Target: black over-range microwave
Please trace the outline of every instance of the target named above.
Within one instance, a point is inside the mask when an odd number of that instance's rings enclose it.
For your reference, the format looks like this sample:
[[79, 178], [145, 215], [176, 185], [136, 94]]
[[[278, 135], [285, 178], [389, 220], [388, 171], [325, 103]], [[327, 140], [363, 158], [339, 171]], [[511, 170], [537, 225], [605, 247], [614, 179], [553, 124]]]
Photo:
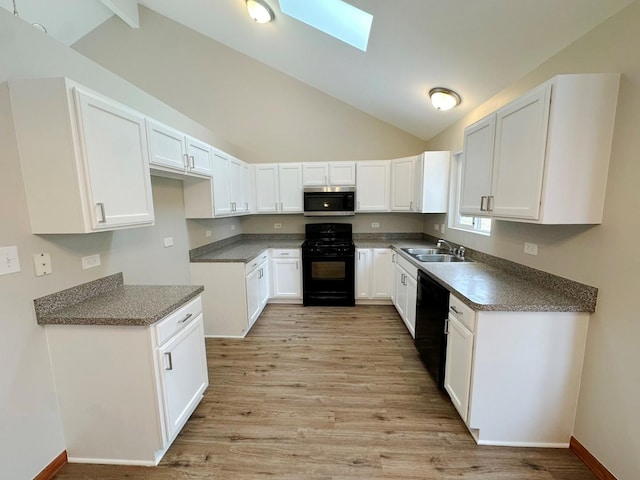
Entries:
[[304, 216], [343, 216], [354, 215], [355, 211], [355, 187], [308, 187], [304, 188]]

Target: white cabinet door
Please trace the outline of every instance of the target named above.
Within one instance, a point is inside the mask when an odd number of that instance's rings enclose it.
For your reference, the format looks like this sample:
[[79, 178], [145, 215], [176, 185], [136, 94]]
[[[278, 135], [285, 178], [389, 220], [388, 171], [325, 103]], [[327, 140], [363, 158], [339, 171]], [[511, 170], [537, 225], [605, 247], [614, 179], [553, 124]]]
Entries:
[[361, 161], [356, 163], [357, 175], [356, 189], [357, 203], [356, 211], [361, 212], [384, 212], [389, 211], [390, 205], [390, 161]]
[[307, 163], [303, 163], [303, 186], [324, 186], [329, 184], [329, 168], [327, 163], [316, 163], [311, 162]]
[[272, 269], [270, 273], [272, 278], [272, 284], [273, 288], [272, 295], [273, 298], [287, 298], [298, 299], [302, 297], [301, 282], [301, 262], [300, 258], [274, 258], [271, 263]]
[[255, 190], [253, 174], [253, 171], [247, 163], [243, 163], [244, 194], [244, 199], [243, 206], [245, 214], [253, 213], [254, 209]]
[[414, 172], [414, 211], [422, 213], [446, 213], [448, 209], [449, 195], [450, 159], [450, 151], [428, 151], [417, 157]]
[[466, 422], [468, 414], [468, 406], [471, 377], [471, 370], [473, 354], [473, 333], [466, 328], [461, 322], [457, 320], [454, 316], [450, 315], [448, 319], [448, 331], [445, 370], [445, 388], [464, 422]]
[[407, 314], [406, 310], [407, 306], [407, 290], [406, 279], [408, 276], [406, 271], [401, 266], [397, 264], [396, 270], [395, 281], [395, 295], [394, 304], [399, 314], [404, 322]]
[[370, 298], [371, 278], [371, 249], [365, 248], [356, 249], [356, 298]]
[[232, 210], [231, 201], [230, 178], [230, 159], [227, 155], [220, 151], [214, 151], [213, 158], [213, 180], [214, 216], [222, 216], [231, 214]]
[[244, 177], [243, 179], [244, 171], [243, 162], [234, 158], [229, 158], [229, 185], [230, 193], [231, 213], [233, 214], [242, 213], [245, 208], [244, 193], [243, 191], [244, 187]]
[[255, 194], [255, 205], [257, 213], [278, 213], [279, 209], [279, 196], [278, 173], [278, 164], [259, 164], [254, 166]]
[[261, 291], [260, 278], [261, 272], [259, 267], [247, 275], [246, 280], [247, 315], [249, 325], [249, 329], [256, 322], [261, 310]]
[[405, 323], [412, 337], [415, 337], [416, 308], [417, 294], [417, 280], [408, 274], [405, 281], [407, 290], [406, 297], [406, 311]]
[[185, 139], [188, 170], [189, 172], [208, 176], [212, 176], [212, 150], [209, 145], [192, 137], [186, 136]]
[[302, 175], [302, 164], [298, 163], [285, 163], [279, 165], [278, 169], [279, 175], [279, 194], [280, 206], [279, 211], [283, 213], [299, 213], [303, 212], [303, 198]]
[[165, 419], [167, 427], [167, 440], [171, 441], [180, 430], [201, 398], [208, 385], [208, 379], [202, 315], [201, 314], [170, 341], [158, 349], [164, 407]]
[[269, 299], [270, 295], [270, 286], [269, 263], [267, 258], [258, 268], [259, 274], [259, 293], [258, 291], [259, 308], [258, 317], [266, 305]]
[[390, 298], [393, 285], [393, 275], [392, 250], [388, 248], [375, 248], [371, 250], [371, 279], [369, 291], [372, 298]]
[[146, 122], [150, 153], [150, 165], [165, 167], [180, 172], [184, 172], [187, 166], [187, 162], [185, 156], [185, 137], [183, 133], [153, 120], [147, 118]]
[[329, 184], [337, 186], [354, 186], [356, 183], [356, 169], [355, 162], [329, 162]]
[[414, 183], [415, 157], [408, 157], [391, 161], [391, 211], [412, 211], [414, 206]]
[[495, 217], [537, 219], [539, 215], [548, 124], [551, 92], [551, 84], [545, 84], [499, 110], [496, 115], [496, 126], [493, 165], [491, 213]]
[[491, 184], [496, 116], [493, 114], [466, 128], [464, 134], [464, 152], [459, 212], [464, 215], [476, 216], [477, 215], [484, 216], [488, 215], [487, 206], [491, 189]]
[[94, 230], [100, 230], [129, 225], [152, 224], [154, 220], [152, 196], [149, 169], [149, 158], [144, 117], [132, 111], [126, 110], [74, 88], [75, 98], [79, 116], [81, 146], [85, 163], [92, 226]]

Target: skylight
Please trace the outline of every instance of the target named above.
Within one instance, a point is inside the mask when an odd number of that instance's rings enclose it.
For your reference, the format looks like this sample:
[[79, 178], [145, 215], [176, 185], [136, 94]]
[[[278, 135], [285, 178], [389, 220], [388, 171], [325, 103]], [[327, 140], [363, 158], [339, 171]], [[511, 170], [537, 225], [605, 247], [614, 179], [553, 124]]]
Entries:
[[373, 16], [341, 0], [279, 0], [280, 8], [283, 13], [361, 50], [366, 52]]

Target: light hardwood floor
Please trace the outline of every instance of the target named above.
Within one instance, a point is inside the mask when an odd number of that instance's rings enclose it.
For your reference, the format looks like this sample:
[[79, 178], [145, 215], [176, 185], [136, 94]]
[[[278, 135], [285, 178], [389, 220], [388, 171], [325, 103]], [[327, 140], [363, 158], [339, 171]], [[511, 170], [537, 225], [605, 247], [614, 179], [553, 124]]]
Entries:
[[440, 393], [419, 359], [411, 338], [392, 306], [333, 308], [269, 305], [247, 337], [243, 340], [207, 339], [210, 386], [203, 400], [157, 468], [67, 464], [56, 478], [60, 480], [91, 479], [263, 479], [350, 480], [354, 479], [591, 480], [596, 478], [568, 449], [538, 449], [476, 446], [447, 396]]

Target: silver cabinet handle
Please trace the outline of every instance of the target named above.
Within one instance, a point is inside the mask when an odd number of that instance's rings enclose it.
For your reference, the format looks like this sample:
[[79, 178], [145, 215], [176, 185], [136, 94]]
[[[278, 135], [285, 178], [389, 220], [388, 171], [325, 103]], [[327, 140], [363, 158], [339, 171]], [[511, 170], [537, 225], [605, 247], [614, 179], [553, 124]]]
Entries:
[[183, 323], [190, 319], [193, 315], [192, 313], [188, 313], [183, 319], [178, 321], [178, 323]]
[[95, 204], [99, 207], [101, 214], [101, 220], [98, 221], [98, 223], [106, 223], [106, 216], [104, 204], [100, 202], [100, 203]]
[[358, 260], [361, 260], [361, 253], [363, 253], [359, 251], [358, 254]]
[[183, 163], [185, 168], [188, 168], [189, 166], [189, 157], [187, 153], [183, 154]]
[[459, 311], [455, 306], [450, 306], [450, 309], [455, 313], [459, 315], [463, 316], [463, 312]]
[[281, 202], [280, 205], [280, 211], [283, 211], [283, 202]]
[[288, 252], [281, 252], [280, 255], [283, 256], [287, 256], [291, 254]]
[[392, 263], [395, 263], [396, 261], [396, 253], [392, 253]]
[[172, 356], [171, 352], [166, 352], [165, 354], [165, 358], [167, 358], [169, 363], [167, 368], [165, 365], [165, 370], [173, 370], [172, 360]]
[[487, 211], [484, 205], [484, 203], [487, 199], [487, 196], [481, 196], [480, 211]]
[[249, 209], [249, 207], [248, 202], [246, 202], [244, 203], [245, 207], [245, 211], [248, 211]]
[[190, 161], [190, 168], [195, 168], [195, 160], [193, 155], [192, 155], [189, 157]]
[[487, 206], [487, 211], [491, 212], [493, 211], [494, 201], [494, 196], [490, 196], [488, 197]]
[[410, 201], [410, 210], [413, 211], [413, 201]]

